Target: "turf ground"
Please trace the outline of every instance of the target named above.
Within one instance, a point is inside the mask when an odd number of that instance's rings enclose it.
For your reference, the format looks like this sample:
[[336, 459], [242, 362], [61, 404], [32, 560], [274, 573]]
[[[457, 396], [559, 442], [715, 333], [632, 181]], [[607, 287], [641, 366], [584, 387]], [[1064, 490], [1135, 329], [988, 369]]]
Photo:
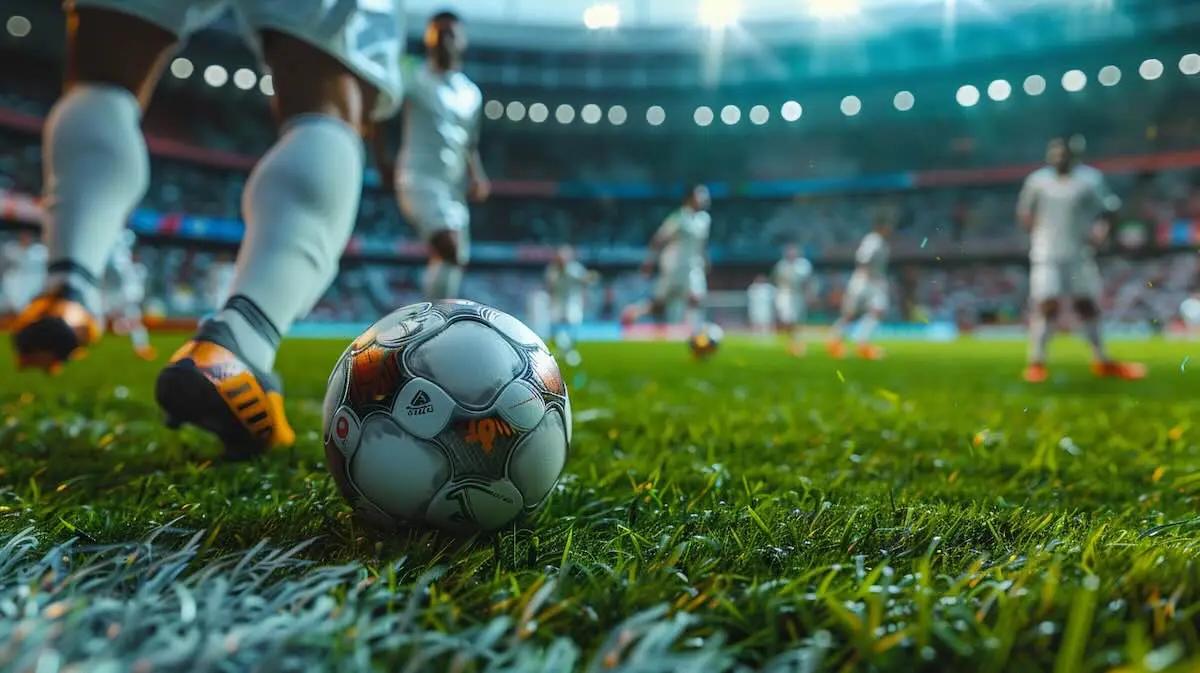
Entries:
[[422, 531], [381, 542], [351, 520], [324, 470], [318, 434], [324, 379], [342, 343], [290, 341], [279, 356], [299, 445], [252, 463], [224, 463], [206, 435], [160, 428], [150, 392], [155, 366], [132, 359], [124, 341], [109, 341], [57, 379], [13, 372], [7, 352], [0, 359], [0, 670], [311, 670], [552, 671], [768, 670], [1173, 671], [1200, 670], [1200, 384], [1200, 345], [1153, 342], [1117, 344], [1115, 352], [1149, 362], [1152, 377], [1137, 383], [1092, 380], [1082, 347], [1059, 341], [1052, 381], [1036, 389], [1018, 381], [1022, 348], [1016, 343], [894, 344], [886, 362], [832, 361], [819, 352], [799, 361], [761, 343], [729, 343], [712, 362], [692, 363], [678, 344], [585, 345], [583, 367], [567, 373], [576, 414], [575, 442], [566, 475], [546, 508], [518, 527], [491, 538], [461, 541]]

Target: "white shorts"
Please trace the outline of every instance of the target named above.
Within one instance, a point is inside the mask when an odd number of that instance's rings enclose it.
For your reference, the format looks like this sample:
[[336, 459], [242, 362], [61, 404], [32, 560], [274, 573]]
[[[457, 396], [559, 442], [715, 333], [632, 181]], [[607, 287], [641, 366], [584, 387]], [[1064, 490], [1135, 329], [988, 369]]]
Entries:
[[1074, 260], [1055, 262], [1035, 262], [1031, 265], [1030, 282], [1030, 295], [1032, 300], [1036, 302], [1057, 298], [1083, 298], [1098, 300], [1102, 289], [1102, 283], [1098, 267], [1094, 259], [1088, 258], [1082, 258]]
[[803, 323], [807, 318], [807, 304], [805, 296], [801, 293], [785, 292], [778, 292], [775, 297], [777, 317], [780, 323], [784, 325], [794, 325]]
[[842, 315], [849, 315], [857, 314], [867, 311], [882, 313], [887, 310], [889, 303], [889, 288], [887, 279], [874, 279], [866, 275], [855, 272], [851, 277], [846, 288], [842, 303]]
[[465, 265], [469, 260], [470, 234], [469, 230], [470, 212], [464, 197], [447, 186], [423, 185], [403, 185], [398, 190], [399, 206], [406, 219], [422, 239], [427, 242], [438, 232], [447, 230], [459, 233], [459, 263]]
[[373, 117], [381, 120], [390, 117], [398, 107], [402, 94], [400, 67], [405, 37], [403, 22], [404, 16], [400, 0], [66, 0], [68, 6], [101, 8], [134, 16], [154, 24], [184, 40], [192, 33], [212, 23], [229, 7], [233, 7], [251, 48], [261, 56], [259, 34], [264, 30], [278, 31], [308, 43], [340, 61], [356, 75], [380, 91]]
[[685, 267], [673, 270], [668, 269], [661, 272], [656, 281], [653, 293], [653, 299], [659, 303], [665, 303], [675, 300], [701, 300], [707, 295], [707, 282], [705, 272], [701, 267]]
[[584, 307], [582, 299], [569, 299], [564, 301], [552, 302], [551, 309], [551, 320], [556, 325], [579, 325], [583, 320]]

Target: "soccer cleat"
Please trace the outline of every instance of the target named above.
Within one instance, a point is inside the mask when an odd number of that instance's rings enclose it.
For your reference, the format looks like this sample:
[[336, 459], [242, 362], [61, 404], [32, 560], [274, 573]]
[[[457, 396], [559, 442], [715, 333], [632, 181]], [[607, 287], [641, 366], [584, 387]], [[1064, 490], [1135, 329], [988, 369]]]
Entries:
[[13, 342], [17, 357], [18, 368], [34, 367], [42, 369], [52, 374], [58, 373], [66, 362], [86, 356], [86, 347], [98, 340], [102, 331], [94, 316], [85, 308], [78, 293], [67, 286], [59, 290], [36, 297], [18, 316], [13, 326]]
[[157, 359], [157, 351], [152, 345], [147, 345], [143, 346], [138, 346], [134, 348], [135, 355], [140, 359], [146, 361], [152, 361]]
[[1094, 362], [1092, 365], [1092, 371], [1096, 376], [1106, 378], [1116, 378], [1126, 380], [1140, 380], [1146, 377], [1147, 370], [1144, 364], [1133, 362], [1129, 362], [1108, 361], [1106, 362]]
[[1023, 380], [1030, 383], [1041, 383], [1046, 381], [1049, 375], [1047, 367], [1042, 363], [1031, 363], [1024, 370], [1022, 376]]
[[885, 352], [881, 347], [869, 344], [861, 344], [856, 349], [859, 357], [866, 360], [876, 361], [881, 360], [885, 357]]
[[843, 359], [845, 356], [845, 346], [843, 342], [839, 340], [834, 340], [827, 343], [827, 350], [831, 356], [836, 359]]
[[280, 382], [274, 375], [256, 369], [239, 356], [236, 341], [223, 323], [208, 321], [202, 325], [196, 336], [185, 344], [172, 356], [168, 365], [159, 374], [156, 385], [156, 400], [166, 414], [167, 426], [174, 428], [189, 423], [213, 433], [222, 441], [229, 456], [238, 459], [252, 457], [274, 447], [287, 447], [295, 442], [295, 434], [285, 416]]

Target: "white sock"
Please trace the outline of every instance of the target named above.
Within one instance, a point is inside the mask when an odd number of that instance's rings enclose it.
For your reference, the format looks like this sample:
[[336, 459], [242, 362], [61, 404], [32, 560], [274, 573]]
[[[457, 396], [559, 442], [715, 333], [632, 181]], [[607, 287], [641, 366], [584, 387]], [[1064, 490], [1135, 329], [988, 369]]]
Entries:
[[286, 333], [294, 321], [308, 313], [335, 277], [340, 257], [352, 231], [362, 190], [363, 144], [356, 132], [346, 123], [324, 114], [298, 115], [285, 126], [278, 141], [255, 166], [246, 185], [242, 203], [247, 230], [239, 254], [229, 302], [211, 319], [227, 324], [249, 362], [263, 370], [271, 370], [280, 335]]
[[1098, 362], [1109, 362], [1109, 357], [1104, 346], [1101, 331], [1101, 324], [1098, 317], [1094, 317], [1083, 321], [1083, 329], [1085, 338], [1091, 346], [1093, 354], [1093, 358]]
[[704, 319], [704, 313], [701, 308], [689, 306], [684, 311], [684, 322], [692, 333], [698, 332], [703, 325]]
[[95, 280], [102, 275], [109, 256], [130, 214], [145, 194], [149, 180], [149, 156], [140, 127], [141, 111], [136, 98], [126, 89], [106, 84], [80, 83], [60, 98], [48, 116], [44, 129], [43, 150], [45, 197], [45, 236], [50, 260], [47, 289], [54, 290], [68, 284], [82, 293], [85, 305], [93, 312], [100, 311], [100, 299]]
[[1053, 331], [1049, 320], [1039, 311], [1034, 311], [1030, 317], [1029, 334], [1029, 344], [1028, 359], [1030, 363], [1044, 364], [1046, 360], [1047, 348]]
[[879, 323], [878, 317], [869, 313], [860, 321], [857, 334], [857, 342], [860, 344], [865, 344], [869, 342], [873, 334]]
[[458, 298], [463, 274], [463, 267], [458, 265], [448, 263], [438, 258], [430, 259], [426, 270], [425, 279], [425, 289], [426, 297], [431, 300]]

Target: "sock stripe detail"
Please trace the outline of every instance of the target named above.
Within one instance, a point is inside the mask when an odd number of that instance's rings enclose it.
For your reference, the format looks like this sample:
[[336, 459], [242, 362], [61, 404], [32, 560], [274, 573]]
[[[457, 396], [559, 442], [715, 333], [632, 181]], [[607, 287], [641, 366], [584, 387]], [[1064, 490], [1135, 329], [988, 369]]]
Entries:
[[95, 288], [99, 285], [99, 280], [93, 273], [79, 263], [69, 259], [61, 259], [49, 263], [47, 267], [47, 272], [52, 274], [57, 273], [65, 274], [74, 276], [84, 281]]
[[235, 312], [244, 318], [255, 331], [275, 349], [279, 346], [281, 339], [280, 331], [270, 319], [255, 302], [244, 295], [234, 295], [227, 300], [224, 308]]

